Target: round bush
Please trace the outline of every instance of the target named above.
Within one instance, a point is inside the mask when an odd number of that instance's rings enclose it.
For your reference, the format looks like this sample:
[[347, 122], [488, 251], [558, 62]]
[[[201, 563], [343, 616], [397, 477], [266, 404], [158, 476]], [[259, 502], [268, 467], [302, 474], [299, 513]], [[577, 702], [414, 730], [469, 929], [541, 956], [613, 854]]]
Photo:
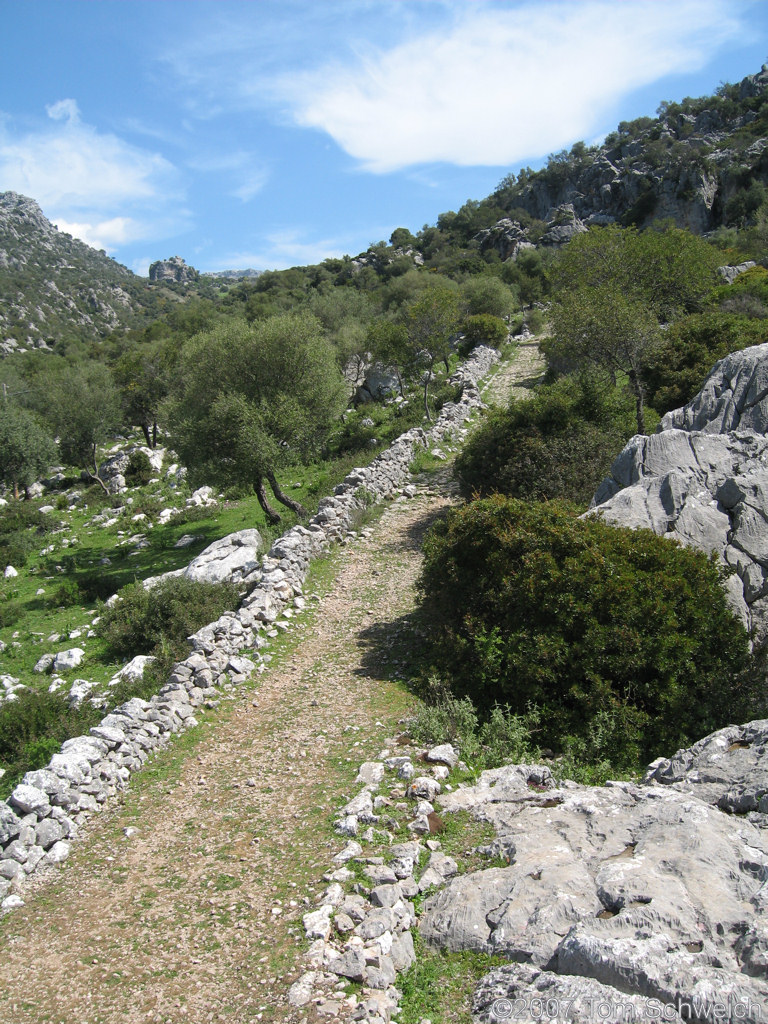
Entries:
[[632, 409], [621, 392], [608, 389], [603, 393], [591, 387], [588, 380], [563, 379], [548, 387], [541, 388], [533, 398], [511, 402], [509, 409], [492, 412], [474, 433], [456, 460], [455, 473], [465, 497], [482, 496], [498, 492], [514, 497], [535, 500], [565, 499], [586, 506], [633, 430], [634, 420]]
[[125, 475], [126, 482], [131, 486], [144, 486], [148, 484], [153, 474], [152, 465], [146, 453], [140, 449], [136, 449], [131, 453]]
[[753, 690], [743, 681], [750, 659], [747, 633], [728, 608], [718, 568], [700, 552], [683, 548], [650, 532], [614, 528], [596, 518], [578, 520], [571, 509], [558, 503], [531, 505], [497, 495], [452, 511], [428, 536], [420, 585], [426, 612], [432, 620], [432, 660], [457, 695], [470, 697], [481, 709], [507, 703], [513, 713], [523, 714], [533, 705], [541, 712], [536, 742], [562, 750], [570, 737], [589, 737], [599, 721], [604, 751], [616, 765], [671, 752], [740, 716], [754, 713]]
[[218, 618], [225, 610], [236, 608], [239, 603], [239, 592], [235, 585], [225, 583], [211, 584], [176, 577], [165, 580], [148, 590], [139, 582], [126, 586], [119, 592], [121, 600], [112, 607], [103, 611], [97, 632], [105, 640], [110, 654], [117, 658], [130, 658], [138, 654], [156, 653], [159, 648], [167, 648], [171, 656], [175, 653], [182, 657], [186, 652], [186, 638], [200, 628]]
[[464, 322], [463, 331], [465, 338], [464, 347], [470, 349], [476, 345], [484, 343], [492, 346], [503, 343], [507, 338], [509, 331], [506, 323], [501, 318], [485, 313], [467, 316]]

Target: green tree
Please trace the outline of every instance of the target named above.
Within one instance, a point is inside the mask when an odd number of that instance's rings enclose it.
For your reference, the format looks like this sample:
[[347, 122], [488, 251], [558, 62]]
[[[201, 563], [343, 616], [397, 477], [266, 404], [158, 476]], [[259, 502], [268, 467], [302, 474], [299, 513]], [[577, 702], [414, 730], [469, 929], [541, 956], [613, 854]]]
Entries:
[[0, 403], [0, 481], [12, 488], [14, 497], [18, 500], [20, 487], [25, 489], [43, 474], [57, 457], [57, 449], [53, 440], [30, 411], [6, 402]]
[[283, 492], [276, 475], [283, 466], [316, 457], [346, 402], [346, 388], [332, 349], [317, 318], [308, 313], [284, 314], [250, 325], [235, 318], [190, 341], [183, 351], [180, 371], [166, 413], [173, 446], [196, 480], [222, 484], [252, 486], [270, 523], [280, 522], [280, 516], [268, 503], [266, 488], [268, 482], [277, 500], [303, 517], [306, 513], [302, 506]]
[[549, 359], [572, 360], [575, 367], [593, 366], [605, 370], [614, 382], [619, 374], [625, 374], [635, 400], [637, 431], [645, 434], [645, 386], [643, 368], [653, 348], [660, 343], [661, 333], [658, 321], [650, 308], [640, 300], [629, 297], [613, 284], [608, 283], [583, 290], [566, 292], [552, 308], [551, 317], [553, 337], [543, 345]]
[[563, 252], [555, 269], [554, 278], [558, 298], [552, 309], [553, 338], [547, 343], [547, 356], [566, 365], [600, 367], [613, 379], [624, 374], [636, 401], [637, 432], [645, 433], [644, 411], [645, 397], [644, 366], [661, 340], [660, 324], [697, 309], [716, 282], [717, 253], [707, 243], [676, 227], [642, 232], [613, 226], [593, 229], [575, 238]]
[[457, 295], [454, 290], [441, 284], [435, 284], [410, 303], [405, 309], [405, 324], [412, 354], [412, 364], [420, 367], [425, 413], [428, 420], [432, 419], [429, 407], [429, 387], [434, 375], [435, 362], [443, 360], [447, 372], [451, 338], [456, 332], [460, 323], [460, 313]]
[[98, 450], [120, 427], [122, 420], [120, 397], [109, 369], [104, 365], [93, 361], [70, 366], [55, 366], [37, 382], [44, 385], [44, 392], [36, 395], [35, 400], [58, 439], [62, 459], [84, 470], [90, 479], [107, 491], [106, 485], [98, 475]]
[[381, 317], [369, 323], [366, 339], [367, 348], [374, 360], [395, 370], [401, 394], [404, 392], [403, 377], [406, 368], [412, 356], [407, 330], [404, 324]]
[[167, 346], [155, 347], [150, 349], [137, 347], [124, 354], [113, 368], [115, 381], [119, 388], [126, 423], [140, 427], [144, 435], [148, 447], [155, 448], [157, 444], [158, 414], [162, 403], [167, 394], [169, 378], [173, 361]]
[[461, 285], [461, 297], [467, 316], [486, 314], [501, 318], [513, 312], [518, 306], [517, 297], [510, 287], [497, 277], [487, 273], [470, 278]]

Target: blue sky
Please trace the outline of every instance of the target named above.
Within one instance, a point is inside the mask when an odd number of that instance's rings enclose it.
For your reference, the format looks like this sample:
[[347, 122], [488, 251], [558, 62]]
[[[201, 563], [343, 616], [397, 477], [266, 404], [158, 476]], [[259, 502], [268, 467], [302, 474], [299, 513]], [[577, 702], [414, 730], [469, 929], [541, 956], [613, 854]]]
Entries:
[[3, 44], [0, 65], [0, 188], [32, 196], [53, 222], [143, 274], [151, 261], [177, 254], [201, 270], [287, 267], [363, 250], [401, 225], [415, 231], [444, 212], [489, 194], [504, 175], [525, 165], [540, 167], [548, 155], [582, 139], [595, 142], [625, 119], [653, 113], [660, 102], [709, 93], [722, 81], [737, 81], [768, 60], [768, 0], [117, 0], [2, 0]]

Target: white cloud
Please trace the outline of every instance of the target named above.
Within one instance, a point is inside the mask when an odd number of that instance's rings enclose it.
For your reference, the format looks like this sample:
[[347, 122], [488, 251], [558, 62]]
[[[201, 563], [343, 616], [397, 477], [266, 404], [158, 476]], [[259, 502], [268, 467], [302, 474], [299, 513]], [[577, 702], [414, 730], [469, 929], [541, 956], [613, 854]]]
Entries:
[[[8, 119], [0, 121], [0, 179], [4, 187], [32, 197], [42, 206], [44, 213], [62, 229], [92, 245], [109, 250], [127, 241], [139, 238], [162, 237], [159, 230], [167, 230], [169, 221], [185, 216], [178, 206], [180, 194], [177, 170], [162, 155], [135, 146], [116, 135], [102, 132], [81, 121], [78, 105], [74, 99], [63, 99], [45, 107], [52, 124], [44, 124], [23, 134], [13, 133]], [[162, 207], [164, 215], [159, 219], [157, 213]]]
[[620, 96], [667, 75], [699, 69], [718, 47], [741, 28], [725, 0], [677, 0], [673, 3], [644, 0], [530, 3], [512, 6], [479, 2], [457, 5], [453, 25], [414, 36], [384, 51], [369, 51], [357, 57], [353, 65], [334, 63], [317, 71], [283, 77], [281, 87], [299, 125], [324, 130], [368, 171], [387, 172], [416, 164], [444, 161], [460, 165], [506, 165], [554, 151], [577, 139], [595, 135], [601, 129], [601, 119]]
[[53, 104], [45, 106], [46, 112], [51, 119], [56, 120], [64, 120], [71, 124], [77, 124], [80, 120], [80, 112], [77, 104], [74, 99], [63, 99]]
[[151, 199], [159, 195], [174, 173], [172, 165], [160, 155], [134, 146], [112, 134], [101, 133], [91, 126], [80, 122], [76, 114], [77, 107], [73, 100], [63, 100], [47, 108], [52, 119], [62, 123], [50, 128], [43, 128], [14, 139], [6, 133], [0, 139], [0, 177], [7, 187], [33, 197], [44, 207], [69, 206], [95, 208], [110, 208], [120, 202]]
[[341, 237], [310, 240], [303, 236], [299, 229], [287, 229], [267, 234], [264, 238], [263, 243], [258, 249], [235, 251], [226, 253], [215, 267], [208, 261], [212, 269], [285, 269], [296, 266], [313, 265], [329, 258], [339, 258], [350, 252], [350, 239]]
[[96, 249], [103, 249], [108, 252], [128, 242], [144, 237], [146, 230], [146, 226], [140, 224], [128, 217], [117, 217], [92, 224], [85, 222], [70, 222], [63, 219], [59, 219], [53, 222], [59, 231], [70, 234]]

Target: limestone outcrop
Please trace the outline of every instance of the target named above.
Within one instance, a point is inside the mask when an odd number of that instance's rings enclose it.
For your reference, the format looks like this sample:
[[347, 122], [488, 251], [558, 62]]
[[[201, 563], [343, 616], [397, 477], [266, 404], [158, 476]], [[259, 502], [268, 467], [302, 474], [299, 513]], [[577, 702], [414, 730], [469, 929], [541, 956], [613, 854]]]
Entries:
[[149, 281], [156, 283], [167, 281], [182, 284], [192, 283], [199, 278], [199, 272], [194, 268], [186, 264], [185, 260], [179, 256], [173, 256], [166, 260], [159, 260], [152, 263], [149, 268]]
[[716, 364], [698, 395], [687, 405], [664, 416], [657, 433], [651, 436], [637, 435], [630, 439], [595, 494], [589, 514], [599, 514], [614, 525], [648, 529], [713, 554], [731, 574], [725, 582], [733, 608], [760, 639], [768, 632], [768, 411], [768, 343], [733, 353]]
[[[472, 950], [509, 959], [513, 965], [495, 970], [482, 981], [475, 995], [474, 1014], [477, 1021], [505, 1020], [506, 1000], [530, 1008], [531, 999], [573, 1000], [582, 1021], [639, 1019], [650, 1005], [670, 1007], [668, 1019], [715, 1020], [715, 1003], [728, 1006], [724, 1020], [763, 1020], [768, 1009], [768, 887], [768, 817], [756, 809], [749, 817], [736, 812], [759, 807], [764, 779], [768, 720], [724, 730], [667, 760], [655, 761], [642, 785], [613, 781], [599, 788], [556, 782], [546, 766], [515, 765], [483, 772], [477, 785], [437, 796], [440, 813], [463, 810], [492, 825], [497, 835], [486, 852], [508, 863], [456, 878], [425, 902], [419, 930], [429, 945], [450, 950]], [[616, 1007], [612, 1015], [598, 1016], [595, 1008], [599, 1001]]]

